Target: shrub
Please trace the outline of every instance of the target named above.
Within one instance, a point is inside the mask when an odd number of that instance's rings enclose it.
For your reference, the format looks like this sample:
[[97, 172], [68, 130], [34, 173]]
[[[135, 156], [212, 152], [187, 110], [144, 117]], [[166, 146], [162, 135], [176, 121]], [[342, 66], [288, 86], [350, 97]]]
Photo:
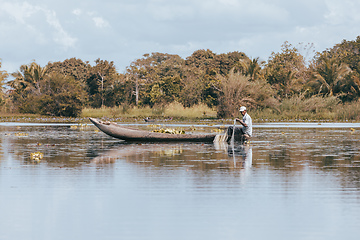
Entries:
[[36, 112], [44, 115], [48, 115], [70, 117], [75, 117], [79, 116], [82, 110], [85, 100], [85, 92], [80, 83], [72, 77], [68, 77], [58, 74], [54, 74], [49, 76], [44, 82], [43, 87], [44, 85], [43, 93], [37, 98], [35, 102], [38, 108]]
[[277, 109], [278, 101], [274, 97], [274, 92], [269, 84], [264, 81], [260, 80], [251, 81], [245, 76], [238, 72], [231, 71], [228, 76], [218, 76], [220, 83], [219, 89], [221, 93], [218, 106], [218, 117], [234, 117], [238, 115], [238, 111], [241, 105], [244, 105], [250, 109], [264, 109], [268, 108]]

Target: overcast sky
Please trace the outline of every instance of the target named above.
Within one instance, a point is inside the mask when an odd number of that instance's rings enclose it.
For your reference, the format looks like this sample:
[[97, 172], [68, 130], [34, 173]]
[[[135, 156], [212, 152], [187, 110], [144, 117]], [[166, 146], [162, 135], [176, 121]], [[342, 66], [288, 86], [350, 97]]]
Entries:
[[201, 49], [209, 49], [218, 54], [236, 51], [241, 51], [253, 58], [258, 57], [262, 60], [267, 60], [273, 51], [278, 53], [282, 44], [286, 41], [297, 47], [299, 43], [313, 43], [315, 51], [322, 51], [344, 40], [355, 40], [360, 33], [360, 0], [354, 0], [160, 0], [63, 0], [59, 1], [47, 0], [0, 0], [0, 56], [2, 63], [2, 69], [11, 73], [19, 69], [20, 65], [27, 64], [34, 60], [43, 67], [49, 62], [62, 61], [68, 58], [76, 57], [93, 64], [97, 58], [114, 62], [119, 72], [123, 72], [130, 63], [146, 53], [156, 52], [177, 54], [185, 59], [195, 51]]

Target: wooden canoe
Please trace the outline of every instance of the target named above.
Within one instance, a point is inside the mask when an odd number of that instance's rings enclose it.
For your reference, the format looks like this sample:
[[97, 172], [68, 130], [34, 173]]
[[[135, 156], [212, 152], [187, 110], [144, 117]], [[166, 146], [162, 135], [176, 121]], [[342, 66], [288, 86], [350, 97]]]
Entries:
[[128, 141], [135, 141], [158, 142], [171, 142], [177, 141], [200, 142], [213, 142], [216, 134], [177, 134], [161, 133], [142, 130], [135, 129], [121, 126], [115, 123], [111, 122], [105, 122], [95, 118], [89, 118], [92, 123], [103, 132], [108, 135], [116, 138]]

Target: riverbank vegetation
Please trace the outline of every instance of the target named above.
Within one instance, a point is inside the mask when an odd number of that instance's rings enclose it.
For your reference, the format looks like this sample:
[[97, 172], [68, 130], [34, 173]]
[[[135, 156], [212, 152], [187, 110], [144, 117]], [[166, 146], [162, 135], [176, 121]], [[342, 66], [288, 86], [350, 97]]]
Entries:
[[135, 118], [141, 119], [150, 118], [157, 118], [161, 120], [170, 120], [174, 119], [178, 120], [187, 119], [193, 120], [204, 119], [217, 119], [217, 114], [216, 110], [210, 108], [204, 104], [200, 104], [185, 108], [181, 103], [174, 102], [165, 106], [157, 107], [152, 107], [152, 108], [148, 106], [139, 108], [135, 106], [131, 108], [116, 107], [108, 108], [108, 107], [93, 109], [95, 108], [84, 108], [84, 109], [81, 115], [83, 117], [97, 117], [101, 118], [105, 117], [114, 118], [122, 118], [126, 119]]
[[242, 105], [247, 106], [254, 119], [261, 121], [293, 121], [300, 120], [360, 121], [360, 36], [353, 41], [344, 41], [329, 49], [316, 53], [312, 59], [308, 60], [300, 52], [312, 51], [311, 45], [300, 50], [285, 41], [280, 52], [273, 52], [267, 61], [262, 61], [258, 58], [250, 58], [243, 52], [233, 52], [221, 54], [214, 53], [210, 50], [198, 50], [185, 59], [175, 54], [158, 53], [144, 54], [143, 57], [132, 62], [123, 73], [118, 72], [112, 61], [97, 59], [93, 65], [76, 58], [67, 59], [61, 62], [50, 62], [44, 67], [34, 62], [20, 66], [18, 72], [10, 73], [0, 68], [0, 110], [3, 116], [7, 115], [28, 114], [52, 117], [90, 117], [137, 118], [154, 117], [164, 119], [228, 119], [239, 115], [238, 108]]

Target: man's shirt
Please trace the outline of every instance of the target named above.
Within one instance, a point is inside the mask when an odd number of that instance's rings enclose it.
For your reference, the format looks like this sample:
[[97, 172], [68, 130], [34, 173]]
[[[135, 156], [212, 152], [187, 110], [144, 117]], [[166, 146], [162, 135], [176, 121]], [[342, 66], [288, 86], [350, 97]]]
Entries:
[[252, 120], [250, 116], [249, 114], [248, 116], [247, 112], [243, 117], [243, 121], [247, 126], [248, 127], [243, 126], [242, 131], [243, 129], [243, 133], [249, 135], [251, 138], [252, 134]]

